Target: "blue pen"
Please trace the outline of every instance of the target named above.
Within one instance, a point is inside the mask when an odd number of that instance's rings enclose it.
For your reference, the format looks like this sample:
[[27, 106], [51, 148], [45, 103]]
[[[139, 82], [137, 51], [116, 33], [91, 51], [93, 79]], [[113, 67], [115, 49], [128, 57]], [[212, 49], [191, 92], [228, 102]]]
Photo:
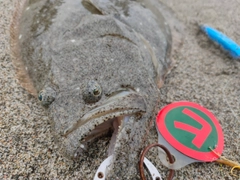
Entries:
[[217, 30], [211, 27], [206, 25], [199, 26], [207, 35], [210, 39], [219, 45], [230, 54], [232, 58], [236, 59], [240, 59], [240, 46], [235, 42], [224, 34]]

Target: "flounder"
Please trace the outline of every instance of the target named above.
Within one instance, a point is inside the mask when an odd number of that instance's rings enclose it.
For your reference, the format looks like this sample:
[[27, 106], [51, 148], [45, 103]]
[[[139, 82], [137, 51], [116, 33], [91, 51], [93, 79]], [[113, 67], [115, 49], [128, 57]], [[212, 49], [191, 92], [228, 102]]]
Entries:
[[[108, 175], [108, 179], [139, 179], [137, 167], [140, 152], [147, 142], [147, 135], [156, 114], [155, 108], [160, 100], [159, 88], [163, 85], [164, 78], [172, 66], [170, 55], [172, 46], [177, 48], [179, 43], [172, 42], [172, 35], [170, 29], [161, 12], [166, 12], [165, 16], [170, 18], [171, 14], [167, 12], [162, 4], [155, 0], [74, 0], [24, 0], [16, 2], [16, 8], [11, 26], [11, 48], [12, 60], [16, 70], [17, 77], [21, 85], [34, 96], [47, 108], [55, 135], [61, 150], [68, 158], [76, 159], [94, 139], [112, 130], [112, 135], [108, 151], [108, 155], [114, 155]], [[175, 27], [176, 21], [172, 18], [170, 24]]]

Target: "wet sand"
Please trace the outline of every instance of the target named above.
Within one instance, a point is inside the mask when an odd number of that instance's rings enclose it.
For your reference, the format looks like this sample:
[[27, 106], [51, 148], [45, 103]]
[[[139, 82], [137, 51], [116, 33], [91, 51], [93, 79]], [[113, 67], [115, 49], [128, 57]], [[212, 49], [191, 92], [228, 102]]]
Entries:
[[[186, 26], [183, 36], [186, 38], [181, 49], [175, 53], [173, 57], [176, 62], [174, 67], [171, 72], [167, 77], [164, 86], [161, 90], [162, 99], [160, 108], [174, 101], [185, 100], [196, 102], [204, 106], [214, 113], [222, 126], [225, 138], [225, 143], [223, 155], [229, 159], [240, 162], [240, 98], [240, 83], [239, 79], [240, 75], [240, 63], [233, 60], [211, 43], [207, 39], [204, 35], [200, 33], [197, 24], [208, 24], [222, 31], [232, 38], [240, 43], [240, 24], [239, 22], [240, 12], [238, 8], [240, 5], [240, 0], [211, 0], [207, 1], [195, 0], [164, 0], [162, 1], [174, 10], [177, 16]], [[23, 89], [20, 86], [16, 79], [9, 53], [9, 27], [13, 6], [13, 0], [0, 0], [0, 108], [1, 112], [0, 121], [0, 179], [92, 179], [95, 172], [100, 164], [106, 157], [106, 138], [100, 139], [97, 143], [93, 145], [92, 150], [81, 158], [78, 163], [74, 163], [61, 156], [52, 136], [49, 122], [44, 110], [38, 103], [36, 99], [31, 96]], [[240, 179], [229, 174], [231, 168], [225, 166], [221, 166], [215, 163], [195, 163], [178, 170], [174, 179], [203, 179], [207, 180], [232, 179]], [[165, 179], [168, 170], [160, 163], [156, 157], [157, 152], [155, 148], [148, 154], [148, 158], [154, 163]], [[156, 130], [152, 129], [150, 136], [152, 142], [156, 142]], [[101, 149], [97, 153], [96, 149]]]

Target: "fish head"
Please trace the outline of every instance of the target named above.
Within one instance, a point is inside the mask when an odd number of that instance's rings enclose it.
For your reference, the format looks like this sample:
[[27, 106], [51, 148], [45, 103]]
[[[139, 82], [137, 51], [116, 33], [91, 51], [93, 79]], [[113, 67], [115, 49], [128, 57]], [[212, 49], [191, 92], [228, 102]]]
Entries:
[[44, 105], [48, 105], [50, 117], [51, 117], [56, 134], [60, 135], [58, 139], [65, 154], [72, 158], [81, 155], [82, 149], [86, 149], [87, 143], [104, 134], [112, 130], [114, 136], [112, 139], [108, 153], [111, 154], [114, 152], [114, 146], [116, 142], [116, 134], [122, 132], [118, 129], [122, 124], [123, 119], [126, 123], [131, 116], [138, 120], [147, 112], [152, 112], [152, 106], [158, 98], [158, 89], [152, 77], [149, 69], [145, 65], [141, 50], [138, 46], [125, 38], [110, 35], [85, 41], [69, 39], [60, 44], [55, 45], [51, 54], [52, 62], [49, 81], [39, 94], [39, 98]]

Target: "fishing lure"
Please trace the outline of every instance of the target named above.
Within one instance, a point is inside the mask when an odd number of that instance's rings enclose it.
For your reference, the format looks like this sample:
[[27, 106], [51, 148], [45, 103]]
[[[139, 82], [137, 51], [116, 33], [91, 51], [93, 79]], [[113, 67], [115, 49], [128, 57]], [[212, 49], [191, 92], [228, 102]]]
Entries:
[[240, 60], [240, 46], [235, 42], [227, 36], [221, 32], [209, 26], [205, 25], [201, 25], [200, 27], [202, 31], [206, 33], [209, 39], [210, 39], [219, 45], [226, 51], [230, 54], [232, 58]]

